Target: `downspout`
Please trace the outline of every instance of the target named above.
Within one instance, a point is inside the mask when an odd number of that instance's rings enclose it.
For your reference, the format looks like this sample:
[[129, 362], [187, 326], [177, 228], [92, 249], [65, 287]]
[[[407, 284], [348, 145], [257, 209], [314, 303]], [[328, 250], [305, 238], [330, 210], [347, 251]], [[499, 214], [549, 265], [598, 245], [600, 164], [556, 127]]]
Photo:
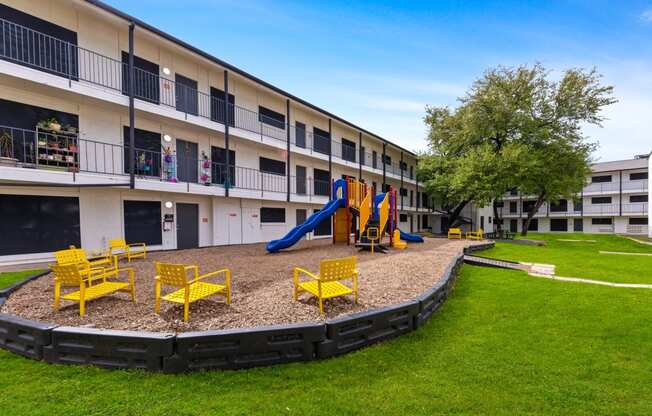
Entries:
[[229, 118], [228, 85], [228, 71], [224, 69], [224, 108], [225, 114], [224, 118], [225, 122], [225, 162], [226, 166], [225, 185], [225, 197], [229, 197], [229, 190], [231, 186], [230, 169], [230, 151], [229, 128], [230, 121]]
[[291, 126], [290, 119], [290, 101], [288, 98], [286, 101], [287, 132], [287, 155], [286, 159], [287, 167], [287, 202], [290, 202], [290, 193], [291, 179], [290, 156], [290, 147], [291, 147], [290, 143], [291, 139], [290, 126]]
[[134, 87], [135, 72], [134, 67], [134, 37], [135, 23], [131, 22], [129, 25], [129, 34], [128, 38], [129, 48], [129, 54], [128, 65], [129, 75], [128, 79], [129, 85], [129, 162], [130, 186], [130, 190], [135, 188], [135, 126]]

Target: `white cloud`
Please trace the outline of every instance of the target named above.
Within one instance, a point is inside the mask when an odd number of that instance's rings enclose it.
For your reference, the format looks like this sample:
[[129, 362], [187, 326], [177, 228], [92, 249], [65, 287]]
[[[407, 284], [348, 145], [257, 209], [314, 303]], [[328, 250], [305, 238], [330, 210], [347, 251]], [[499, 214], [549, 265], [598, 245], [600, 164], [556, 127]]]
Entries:
[[642, 20], [646, 22], [651, 22], [652, 24], [652, 8], [651, 8], [642, 12], [641, 17]]

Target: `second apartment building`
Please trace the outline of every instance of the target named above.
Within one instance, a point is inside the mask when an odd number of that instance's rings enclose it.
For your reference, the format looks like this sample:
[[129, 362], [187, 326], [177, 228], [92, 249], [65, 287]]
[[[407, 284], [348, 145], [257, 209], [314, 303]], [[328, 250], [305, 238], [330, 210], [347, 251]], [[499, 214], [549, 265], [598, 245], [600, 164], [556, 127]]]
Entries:
[[[74, 243], [95, 252], [106, 246], [107, 239], [119, 237], [146, 242], [156, 250], [260, 242], [279, 237], [328, 202], [331, 179], [349, 176], [361, 179], [380, 192], [391, 186], [399, 191], [400, 226], [411, 232], [427, 227], [431, 209], [416, 180], [416, 154], [263, 81], [100, 2], [75, 0], [46, 0], [37, 2], [12, 0], [0, 5], [0, 210], [3, 216], [0, 264], [49, 258], [52, 251]], [[330, 235], [331, 223], [324, 223], [310, 238]]]

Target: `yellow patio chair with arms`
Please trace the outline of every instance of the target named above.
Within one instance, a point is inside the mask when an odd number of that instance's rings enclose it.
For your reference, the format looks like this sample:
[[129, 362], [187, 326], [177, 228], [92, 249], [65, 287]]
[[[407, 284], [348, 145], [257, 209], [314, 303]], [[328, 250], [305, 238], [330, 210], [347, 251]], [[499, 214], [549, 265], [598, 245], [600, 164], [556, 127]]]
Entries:
[[[117, 269], [105, 269], [100, 273], [91, 275], [89, 266], [85, 272], [81, 271], [77, 264], [72, 264], [60, 265], [56, 264], [50, 266], [55, 276], [54, 310], [58, 311], [61, 299], [67, 300], [79, 303], [79, 310], [80, 316], [84, 316], [86, 302], [95, 299], [120, 291], [130, 292], [132, 300], [135, 304], [135, 295], [134, 272], [133, 268]], [[112, 277], [118, 278], [120, 272], [127, 272], [129, 277], [129, 282], [109, 281], [106, 279]], [[61, 295], [62, 287], [78, 286], [80, 290]], [[91, 286], [90, 279], [102, 281]]]
[[127, 244], [126, 239], [111, 239], [108, 241], [109, 247], [109, 255], [119, 255], [126, 257], [129, 262], [134, 258], [141, 258], [145, 259], [147, 254], [147, 248], [145, 243], [133, 243]]
[[[71, 245], [69, 249], [61, 250], [54, 252], [55, 259], [58, 265], [63, 265], [76, 264], [83, 275], [91, 276], [103, 272], [107, 268], [115, 267], [115, 264], [110, 256], [102, 257], [92, 261], [88, 260], [85, 250]], [[89, 282], [95, 280], [94, 278], [89, 280]]]
[[449, 228], [448, 233], [448, 239], [462, 239], [462, 230], [459, 228]]
[[[356, 256], [352, 257], [322, 260], [320, 263], [320, 273], [316, 275], [304, 269], [297, 267], [294, 268], [293, 278], [294, 282], [294, 299], [298, 301], [298, 296], [302, 293], [307, 292], [318, 298], [320, 311], [323, 315], [324, 311], [323, 303], [326, 299], [353, 294], [355, 303], [358, 303], [358, 272], [356, 268]], [[300, 273], [308, 276], [311, 280], [300, 282]], [[352, 287], [346, 286], [340, 281], [352, 279]]]
[[484, 237], [483, 229], [481, 228], [474, 232], [472, 231], [467, 232], [466, 235], [467, 241], [468, 239], [475, 240], [482, 240]]
[[[155, 311], [158, 315], [160, 311], [160, 300], [184, 304], [184, 321], [188, 322], [189, 308], [190, 303], [214, 295], [220, 295], [225, 297], [227, 306], [231, 301], [231, 273], [229, 269], [223, 269], [199, 276], [199, 267], [195, 265], [188, 266], [181, 264], [173, 264], [156, 262], [157, 275], [155, 278], [155, 294], [156, 298]], [[225, 283], [221, 284], [204, 282], [202, 280], [221, 274], [225, 275]], [[181, 288], [164, 296], [161, 296], [161, 285], [166, 285]], [[192, 272], [192, 279], [188, 279], [189, 272]]]

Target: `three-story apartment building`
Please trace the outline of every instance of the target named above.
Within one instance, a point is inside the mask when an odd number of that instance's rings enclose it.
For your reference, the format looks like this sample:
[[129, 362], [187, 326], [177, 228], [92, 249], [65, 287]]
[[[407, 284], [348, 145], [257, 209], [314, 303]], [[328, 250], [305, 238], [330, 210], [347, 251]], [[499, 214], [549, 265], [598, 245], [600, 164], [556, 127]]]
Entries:
[[[587, 178], [587, 182], [580, 195], [573, 199], [564, 199], [552, 204], [543, 203], [529, 224], [529, 231], [554, 232], [564, 232], [611, 233], [641, 235], [652, 235], [649, 225], [649, 202], [650, 186], [649, 175], [650, 155], [642, 155], [630, 160], [612, 161], [592, 164], [592, 173]], [[532, 196], [521, 195], [516, 189], [504, 196], [501, 209], [504, 228], [514, 232], [522, 231], [527, 213], [536, 200]], [[481, 208], [477, 222], [484, 224], [493, 214], [493, 209]]]
[[[328, 202], [332, 179], [349, 176], [361, 179], [381, 192], [391, 186], [399, 191], [400, 226], [411, 232], [427, 227], [430, 207], [416, 180], [416, 155], [400, 146], [243, 71], [110, 6], [94, 0], [4, 0], [0, 7], [0, 208], [1, 222], [0, 264], [48, 259], [53, 251], [73, 244], [96, 252], [107, 246], [107, 239], [120, 237], [145, 242], [154, 249], [173, 249], [262, 242], [279, 237]], [[331, 235], [331, 224], [324, 222], [309, 238]]]

